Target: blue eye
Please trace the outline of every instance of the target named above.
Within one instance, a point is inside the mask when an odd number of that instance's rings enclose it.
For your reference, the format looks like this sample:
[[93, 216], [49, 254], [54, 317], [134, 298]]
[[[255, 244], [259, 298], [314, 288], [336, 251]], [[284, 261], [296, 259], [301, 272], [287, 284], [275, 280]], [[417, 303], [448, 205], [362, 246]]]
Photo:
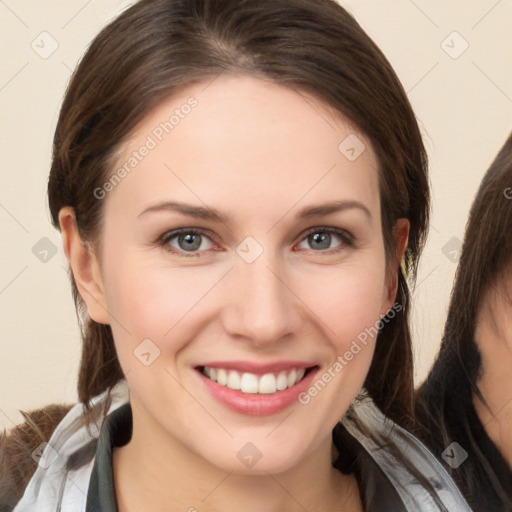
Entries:
[[[167, 251], [179, 256], [188, 257], [200, 257], [202, 252], [215, 248], [216, 246], [211, 237], [207, 232], [196, 228], [183, 228], [168, 232], [161, 236], [157, 243]], [[330, 253], [340, 251], [347, 247], [352, 247], [354, 243], [352, 236], [345, 231], [340, 229], [327, 227], [318, 227], [309, 230], [302, 239], [299, 245], [300, 249], [312, 250], [319, 253]]]
[[203, 232], [199, 230], [189, 229], [180, 229], [165, 234], [159, 242], [167, 250], [185, 256], [199, 256], [200, 251], [211, 249], [214, 245], [210, 238]]
[[[324, 227], [326, 228], [314, 228], [308, 232], [303, 240], [302, 245], [304, 242], [308, 243], [310, 248], [318, 252], [330, 249], [337, 249], [344, 246], [353, 246], [353, 239], [344, 231], [340, 229]], [[339, 242], [333, 247], [331, 244], [337, 240]], [[301, 247], [306, 249], [309, 247]]]

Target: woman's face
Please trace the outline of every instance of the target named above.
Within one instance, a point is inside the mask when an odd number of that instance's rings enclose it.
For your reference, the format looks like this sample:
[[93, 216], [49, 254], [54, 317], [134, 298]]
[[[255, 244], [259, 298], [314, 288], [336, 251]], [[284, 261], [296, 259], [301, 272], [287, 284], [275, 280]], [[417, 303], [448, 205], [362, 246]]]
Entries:
[[330, 443], [331, 431], [363, 385], [372, 357], [375, 340], [367, 332], [392, 305], [395, 294], [394, 280], [387, 275], [381, 224], [377, 161], [369, 141], [315, 98], [258, 79], [223, 75], [209, 83], [191, 85], [146, 116], [120, 154], [110, 184], [94, 193], [104, 204], [100, 269], [95, 273], [100, 292], [96, 297], [83, 293], [93, 319], [111, 325], [119, 358], [129, 385], [134, 416], [134, 434], [143, 431], [147, 443], [165, 442], [231, 472], [282, 472]]

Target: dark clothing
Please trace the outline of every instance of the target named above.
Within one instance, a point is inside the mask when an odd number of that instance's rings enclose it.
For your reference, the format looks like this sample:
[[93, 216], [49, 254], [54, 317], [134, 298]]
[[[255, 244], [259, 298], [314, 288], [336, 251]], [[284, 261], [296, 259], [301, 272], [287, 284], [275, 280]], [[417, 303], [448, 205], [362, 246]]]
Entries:
[[[450, 368], [446, 367], [442, 371], [451, 374], [452, 385], [436, 380], [437, 372], [429, 377], [419, 390], [417, 413], [421, 428], [417, 435], [440, 461], [456, 483], [474, 512], [512, 512], [512, 473], [500, 451], [489, 437], [475, 410], [470, 386], [454, 362]], [[452, 467], [442, 455], [452, 442], [457, 442], [467, 453], [467, 458], [457, 467]], [[438, 417], [443, 417], [444, 425], [450, 439], [443, 438]]]
[[113, 479], [112, 462], [112, 456], [114, 447], [122, 446], [128, 443], [131, 437], [132, 425], [132, 416], [131, 407], [128, 402], [108, 416], [106, 420], [98, 441], [95, 462], [91, 476], [88, 493], [87, 500], [86, 512], [117, 512], [117, 506]]

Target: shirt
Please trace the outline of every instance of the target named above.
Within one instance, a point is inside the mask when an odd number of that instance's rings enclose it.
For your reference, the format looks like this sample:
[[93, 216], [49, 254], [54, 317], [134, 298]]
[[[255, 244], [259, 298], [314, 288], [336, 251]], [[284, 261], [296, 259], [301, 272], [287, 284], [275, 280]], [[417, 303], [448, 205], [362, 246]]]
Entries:
[[[333, 441], [340, 454], [333, 464], [338, 469], [346, 468], [346, 458], [349, 453], [352, 466], [348, 469], [355, 472], [367, 512], [472, 512], [447, 473], [437, 460], [416, 438], [384, 416], [369, 398], [355, 401], [350, 410], [333, 429]], [[83, 426], [81, 404], [77, 404], [59, 424], [43, 453], [38, 468], [14, 512], [118, 512], [112, 474], [112, 454], [115, 446], [121, 446], [130, 441], [132, 426], [132, 415], [126, 388], [118, 386], [113, 395], [112, 403], [92, 427]], [[98, 406], [107, 404], [108, 396], [105, 392], [92, 402]]]

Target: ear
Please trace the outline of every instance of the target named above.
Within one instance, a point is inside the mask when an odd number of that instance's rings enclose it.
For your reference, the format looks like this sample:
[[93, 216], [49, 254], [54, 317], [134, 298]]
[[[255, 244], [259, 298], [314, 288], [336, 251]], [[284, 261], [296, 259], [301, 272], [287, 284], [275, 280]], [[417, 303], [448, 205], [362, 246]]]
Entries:
[[83, 241], [78, 231], [74, 209], [70, 207], [64, 207], [59, 212], [59, 222], [62, 236], [63, 248], [79, 292], [87, 307], [89, 316], [96, 322], [109, 325], [110, 321], [107, 310], [104, 289], [100, 271], [99, 263], [94, 252], [89, 243]]
[[384, 314], [391, 308], [395, 301], [398, 287], [398, 277], [403, 256], [406, 249], [410, 227], [409, 219], [399, 218], [393, 230], [396, 250], [395, 256], [390, 266], [390, 270], [387, 272], [384, 302], [383, 303], [386, 307], [385, 311], [381, 314]]

